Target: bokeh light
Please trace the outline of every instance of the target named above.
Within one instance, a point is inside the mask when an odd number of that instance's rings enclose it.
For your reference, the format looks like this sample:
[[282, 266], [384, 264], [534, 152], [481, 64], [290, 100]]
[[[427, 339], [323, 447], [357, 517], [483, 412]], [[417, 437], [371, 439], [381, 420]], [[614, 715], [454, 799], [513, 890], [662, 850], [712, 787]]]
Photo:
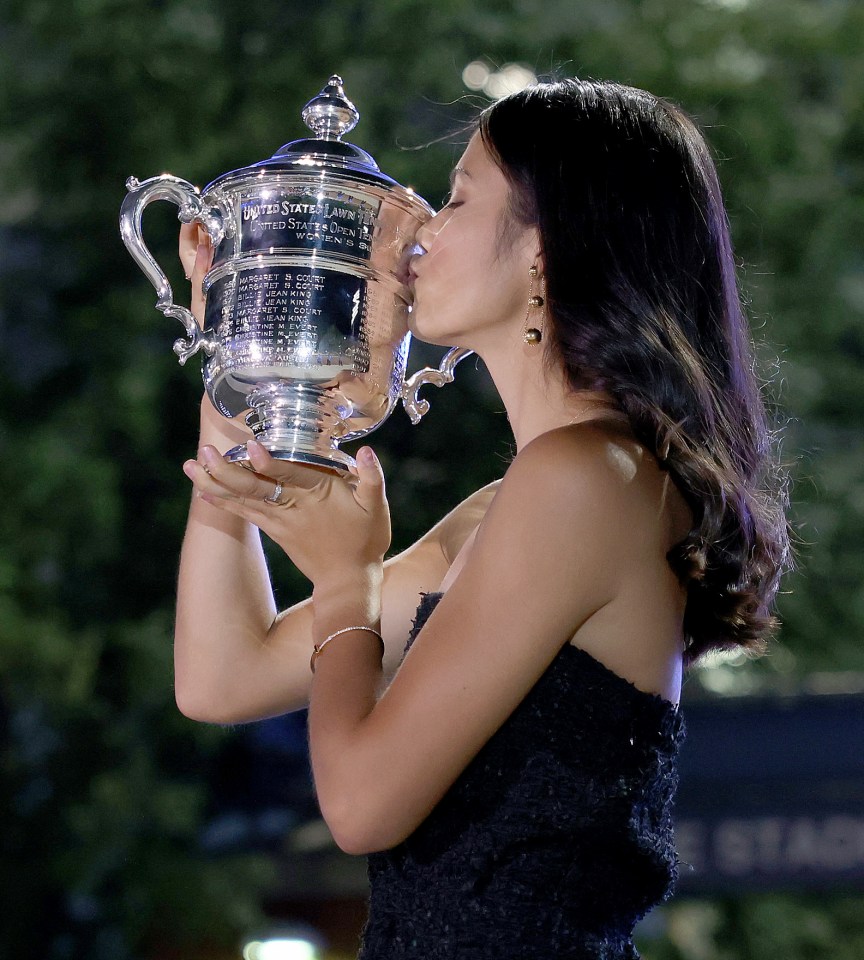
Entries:
[[286, 937], [280, 937], [271, 939], [250, 941], [243, 948], [243, 960], [318, 960], [320, 954], [316, 946], [310, 941], [304, 938]]
[[471, 61], [462, 71], [462, 81], [468, 89], [482, 92], [491, 99], [499, 99], [523, 89], [537, 82], [537, 75], [525, 65], [517, 63], [507, 63], [496, 69], [492, 69], [482, 60]]

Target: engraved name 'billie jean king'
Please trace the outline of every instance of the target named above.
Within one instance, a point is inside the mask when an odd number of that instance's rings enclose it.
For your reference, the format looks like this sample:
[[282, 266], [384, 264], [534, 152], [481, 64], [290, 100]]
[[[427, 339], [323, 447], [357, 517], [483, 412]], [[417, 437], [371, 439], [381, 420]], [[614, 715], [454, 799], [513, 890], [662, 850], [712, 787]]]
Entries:
[[[255, 436], [276, 457], [344, 471], [353, 461], [337, 444], [366, 435], [383, 423], [401, 397], [415, 424], [429, 407], [416, 393], [424, 382], [440, 385], [453, 379], [453, 366], [470, 351], [450, 350], [438, 370], [423, 369], [404, 382], [410, 337], [406, 323], [412, 297], [404, 282], [404, 267], [418, 229], [434, 212], [423, 199], [381, 172], [370, 154], [340, 139], [357, 124], [359, 113], [343, 92], [341, 79], [336, 76], [303, 108], [302, 117], [315, 136], [287, 143], [269, 159], [222, 175], [200, 192], [188, 182], [166, 174], [140, 183], [131, 177], [120, 217], [121, 233], [129, 251], [158, 291], [157, 309], [182, 321], [188, 336], [173, 345], [182, 363], [199, 350], [203, 353], [203, 378], [211, 402], [227, 418], [243, 413]], [[203, 330], [187, 308], [176, 304], [167, 278], [145, 246], [140, 225], [145, 207], [158, 198], [178, 204], [180, 221], [200, 223], [215, 247], [213, 261], [202, 286], [206, 304]], [[243, 444], [225, 454], [230, 461], [248, 459]]]

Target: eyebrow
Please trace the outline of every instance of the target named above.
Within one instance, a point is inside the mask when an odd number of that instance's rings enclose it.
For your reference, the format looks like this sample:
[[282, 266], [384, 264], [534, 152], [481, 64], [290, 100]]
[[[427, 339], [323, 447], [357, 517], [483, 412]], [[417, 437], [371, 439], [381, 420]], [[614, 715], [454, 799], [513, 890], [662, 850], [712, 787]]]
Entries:
[[451, 189], [453, 188], [455, 181], [457, 175], [462, 175], [468, 178], [472, 175], [464, 168], [460, 166], [455, 166], [451, 172], [449, 178]]

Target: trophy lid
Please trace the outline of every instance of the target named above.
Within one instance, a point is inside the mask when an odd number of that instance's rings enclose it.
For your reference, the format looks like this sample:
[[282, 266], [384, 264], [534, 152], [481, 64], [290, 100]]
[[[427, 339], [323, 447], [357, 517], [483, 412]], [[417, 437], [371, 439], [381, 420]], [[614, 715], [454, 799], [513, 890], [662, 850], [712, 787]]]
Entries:
[[282, 171], [313, 172], [317, 169], [331, 169], [338, 174], [381, 185], [390, 189], [401, 186], [381, 171], [371, 155], [355, 145], [342, 141], [341, 137], [355, 127], [360, 116], [355, 106], [345, 95], [342, 78], [334, 73], [320, 92], [303, 107], [301, 114], [304, 121], [314, 135], [286, 143], [270, 158], [220, 176], [204, 190], [225, 185], [226, 181], [250, 174]]

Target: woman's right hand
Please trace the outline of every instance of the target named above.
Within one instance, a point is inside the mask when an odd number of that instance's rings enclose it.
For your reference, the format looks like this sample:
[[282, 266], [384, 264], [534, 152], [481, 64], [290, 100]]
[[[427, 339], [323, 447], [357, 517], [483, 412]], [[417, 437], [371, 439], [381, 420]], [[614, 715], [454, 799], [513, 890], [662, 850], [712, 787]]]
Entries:
[[179, 254], [185, 275], [191, 282], [191, 310], [202, 329], [204, 324], [204, 304], [203, 281], [212, 263], [213, 249], [209, 236], [198, 223], [182, 223], [179, 238]]
[[[191, 310], [199, 325], [203, 328], [205, 303], [203, 289], [203, 281], [212, 264], [213, 248], [209, 236], [198, 223], [181, 224], [179, 239], [179, 257], [186, 276], [191, 281]], [[223, 453], [232, 447], [245, 442], [252, 436], [251, 431], [245, 426], [242, 414], [233, 419], [226, 418], [215, 409], [205, 393], [201, 407], [201, 435], [199, 445], [211, 444]]]

